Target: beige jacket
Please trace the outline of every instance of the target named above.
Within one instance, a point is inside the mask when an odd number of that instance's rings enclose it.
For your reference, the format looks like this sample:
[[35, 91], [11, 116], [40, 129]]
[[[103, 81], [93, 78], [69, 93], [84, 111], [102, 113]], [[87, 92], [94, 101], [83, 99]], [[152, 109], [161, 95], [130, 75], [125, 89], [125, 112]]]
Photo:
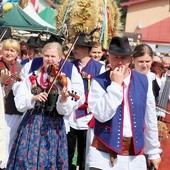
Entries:
[[3, 99], [2, 88], [0, 84], [0, 161], [2, 161], [6, 159], [6, 146], [7, 148], [6, 143], [6, 124], [5, 120], [4, 107], [4, 103]]

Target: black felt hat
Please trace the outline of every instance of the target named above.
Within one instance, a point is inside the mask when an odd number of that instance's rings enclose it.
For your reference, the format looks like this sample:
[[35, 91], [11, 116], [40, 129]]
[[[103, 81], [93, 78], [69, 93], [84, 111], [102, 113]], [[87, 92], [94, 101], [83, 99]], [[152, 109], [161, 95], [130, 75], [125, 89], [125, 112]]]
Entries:
[[93, 38], [91, 34], [89, 34], [89, 35], [84, 33], [80, 33], [78, 38], [75, 44], [76, 45], [88, 47], [93, 47]]
[[26, 44], [26, 45], [32, 47], [38, 48], [39, 46], [39, 44], [37, 42], [37, 37], [33, 37], [31, 35]]
[[109, 46], [109, 48], [108, 52], [114, 55], [121, 56], [119, 57], [129, 56], [135, 53], [131, 48], [127, 37], [113, 37]]
[[61, 46], [64, 40], [64, 37], [59, 35], [51, 35], [49, 39], [48, 39], [46, 43], [57, 42], [61, 44]]

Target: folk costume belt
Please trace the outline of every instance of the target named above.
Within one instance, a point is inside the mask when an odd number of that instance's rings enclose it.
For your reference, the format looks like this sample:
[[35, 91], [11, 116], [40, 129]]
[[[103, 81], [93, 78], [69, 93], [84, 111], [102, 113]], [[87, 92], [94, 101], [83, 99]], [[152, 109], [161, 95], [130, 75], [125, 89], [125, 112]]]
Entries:
[[134, 150], [133, 143], [133, 138], [131, 137], [123, 137], [122, 146], [122, 153], [120, 154], [116, 153], [115, 151], [111, 150], [104, 145], [96, 136], [94, 136], [92, 144], [92, 146], [96, 148], [97, 150], [111, 154], [110, 155], [110, 160], [113, 167], [114, 165], [114, 161], [117, 157], [117, 155], [132, 156], [139, 155], [143, 154], [143, 151], [139, 152], [141, 153], [136, 154]]

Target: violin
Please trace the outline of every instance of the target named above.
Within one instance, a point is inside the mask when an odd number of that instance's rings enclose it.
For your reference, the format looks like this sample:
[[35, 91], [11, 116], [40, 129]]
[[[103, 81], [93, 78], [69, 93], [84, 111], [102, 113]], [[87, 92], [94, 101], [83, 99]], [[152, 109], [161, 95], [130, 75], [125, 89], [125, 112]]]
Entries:
[[[51, 77], [55, 77], [56, 75], [58, 76], [54, 79], [56, 80], [54, 84], [55, 86], [61, 90], [65, 87], [67, 87], [68, 83], [67, 81], [67, 77], [66, 76], [62, 74], [58, 74], [59, 70], [58, 66], [55, 64], [54, 65], [50, 65], [47, 69], [48, 76], [49, 74]], [[72, 92], [68, 91], [67, 91], [70, 97], [71, 95], [73, 101], [73, 99], [76, 101], [80, 99], [80, 98], [72, 89]], [[49, 94], [49, 90], [47, 93]]]
[[[10, 71], [10, 70], [7, 64], [2, 60], [0, 62], [0, 71], [6, 69]], [[21, 81], [22, 80], [19, 76], [15, 74], [11, 74], [11, 77], [15, 79], [17, 81]]]
[[[52, 73], [53, 76], [54, 74], [54, 77], [50, 87], [47, 93], [48, 94], [49, 94], [56, 80], [61, 73], [61, 71], [63, 67], [66, 62], [66, 61], [68, 58], [72, 50], [78, 39], [80, 34], [78, 32], [78, 34], [75, 39], [68, 51], [67, 55], [65, 57], [64, 61], [60, 67], [61, 68], [57, 67], [56, 66], [58, 65], [53, 65], [51, 68], [47, 69], [47, 73], [50, 69]], [[73, 96], [71, 97], [75, 97], [75, 96], [76, 95], [76, 96], [77, 99], [79, 99], [79, 95], [78, 97], [76, 94], [74, 95], [75, 94], [71, 93], [69, 94]], [[54, 66], [54, 71], [53, 69]]]

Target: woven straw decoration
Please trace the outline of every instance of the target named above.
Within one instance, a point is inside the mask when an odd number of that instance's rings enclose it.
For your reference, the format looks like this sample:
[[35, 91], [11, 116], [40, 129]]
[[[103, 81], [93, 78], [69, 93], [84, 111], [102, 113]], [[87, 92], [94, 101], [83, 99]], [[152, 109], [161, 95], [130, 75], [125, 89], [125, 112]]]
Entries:
[[[119, 34], [121, 30], [120, 13], [120, 12], [116, 4], [113, 0], [96, 0], [98, 1], [90, 0], [63, 0], [57, 10], [56, 22], [57, 24], [57, 29], [62, 29], [63, 25], [65, 24], [67, 25], [68, 33], [68, 37], [71, 43], [75, 38], [78, 32], [83, 32], [88, 34], [97, 28], [101, 28], [93, 34], [94, 40], [95, 41], [103, 44], [103, 46], [107, 48], [110, 41], [112, 37]], [[103, 33], [102, 35], [102, 31], [103, 29]]]

